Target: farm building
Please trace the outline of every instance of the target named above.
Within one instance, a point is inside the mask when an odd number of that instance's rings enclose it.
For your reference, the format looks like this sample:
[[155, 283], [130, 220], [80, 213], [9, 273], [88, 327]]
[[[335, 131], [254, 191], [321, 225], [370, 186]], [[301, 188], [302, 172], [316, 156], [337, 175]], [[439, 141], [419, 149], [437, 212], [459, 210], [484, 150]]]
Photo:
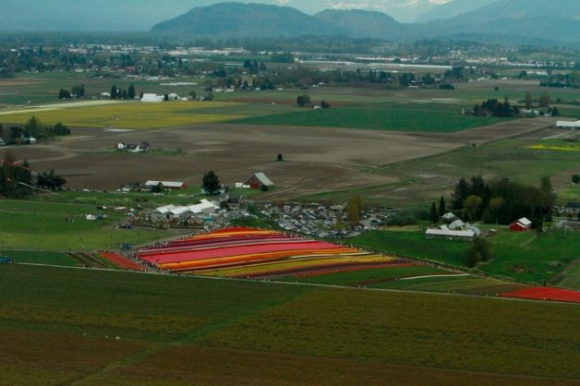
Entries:
[[203, 215], [203, 216], [215, 213], [219, 209], [219, 205], [213, 202], [211, 202], [205, 199], [201, 199], [199, 204], [180, 206], [176, 206], [171, 204], [156, 208], [152, 213], [152, 217], [157, 218], [187, 218], [198, 215]]
[[449, 224], [448, 228], [451, 230], [460, 230], [464, 229], [466, 225], [462, 220], [458, 219], [456, 219]]
[[456, 220], [457, 218], [457, 217], [454, 213], [450, 212], [448, 212], [441, 216], [441, 219], [446, 222], [452, 222]]
[[163, 102], [164, 98], [163, 96], [158, 96], [157, 94], [145, 93], [141, 99], [141, 102], [152, 103], [154, 103]]
[[148, 180], [144, 185], [150, 189], [159, 186], [160, 182], [162, 184], [164, 189], [168, 189], [172, 190], [183, 189], [187, 187], [186, 183], [185, 182], [177, 181], [164, 181]]
[[446, 226], [444, 225], [439, 228], [426, 229], [425, 235], [427, 239], [437, 239], [454, 240], [458, 240], [471, 241], [477, 234], [472, 230], [451, 230]]
[[562, 121], [558, 120], [556, 123], [556, 127], [561, 128], [574, 128], [579, 129], [580, 127], [580, 120], [574, 121]]
[[244, 185], [248, 185], [253, 189], [261, 189], [265, 186], [267, 188], [269, 188], [274, 185], [272, 181], [262, 172], [259, 172], [254, 174], [244, 182]]
[[528, 219], [524, 217], [515, 221], [510, 224], [510, 231], [526, 231], [530, 229], [531, 229], [532, 223], [529, 219]]

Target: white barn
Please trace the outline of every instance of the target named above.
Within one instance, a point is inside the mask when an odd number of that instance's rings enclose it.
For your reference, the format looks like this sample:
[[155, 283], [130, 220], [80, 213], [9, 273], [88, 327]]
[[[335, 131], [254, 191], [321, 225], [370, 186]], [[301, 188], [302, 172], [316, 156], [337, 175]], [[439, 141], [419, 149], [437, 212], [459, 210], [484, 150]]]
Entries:
[[156, 103], [163, 102], [164, 98], [163, 96], [159, 96], [156, 94], [149, 93], [145, 93], [141, 99], [141, 102], [152, 103]]
[[456, 240], [460, 240], [471, 241], [477, 234], [472, 230], [451, 230], [445, 227], [443, 228], [427, 229], [425, 235], [427, 239], [435, 239]]
[[556, 127], [561, 128], [572, 128], [579, 129], [580, 127], [580, 120], [574, 121], [562, 121], [558, 120], [556, 123]]

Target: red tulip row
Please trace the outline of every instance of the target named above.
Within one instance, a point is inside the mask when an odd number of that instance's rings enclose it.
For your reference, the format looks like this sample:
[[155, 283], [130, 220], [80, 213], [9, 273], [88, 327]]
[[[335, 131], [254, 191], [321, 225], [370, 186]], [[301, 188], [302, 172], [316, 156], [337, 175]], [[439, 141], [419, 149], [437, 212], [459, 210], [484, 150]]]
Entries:
[[503, 297], [536, 300], [558, 301], [567, 302], [580, 303], [580, 292], [577, 291], [550, 287], [531, 287], [520, 290], [499, 294]]
[[103, 257], [119, 267], [127, 270], [142, 271], [145, 269], [142, 266], [131, 260], [117, 253], [104, 251], [99, 253]]
[[287, 259], [313, 258], [322, 259], [344, 255], [358, 255], [359, 250], [325, 242], [305, 239], [275, 231], [243, 228], [228, 228], [222, 230], [172, 242], [165, 245], [141, 250], [137, 254], [141, 259], [162, 269], [174, 271], [188, 271], [250, 265]]

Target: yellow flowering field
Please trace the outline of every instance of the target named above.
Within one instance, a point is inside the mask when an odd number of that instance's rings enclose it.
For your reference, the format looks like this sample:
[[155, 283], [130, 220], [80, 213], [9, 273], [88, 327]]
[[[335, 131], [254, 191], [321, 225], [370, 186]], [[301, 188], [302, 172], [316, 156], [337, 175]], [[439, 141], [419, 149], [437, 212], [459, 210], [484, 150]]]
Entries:
[[528, 146], [529, 149], [536, 150], [562, 151], [580, 151], [580, 142], [564, 142], [560, 140], [556, 141], [547, 141], [541, 144], [536, 144]]
[[[132, 129], [149, 129], [199, 124], [233, 120], [245, 117], [238, 114], [231, 115], [227, 113], [231, 103], [216, 102], [189, 102], [146, 103], [134, 102], [126, 102], [110, 104], [83, 104], [78, 106], [52, 105], [48, 108], [21, 110], [10, 113], [2, 113], [2, 120], [20, 124], [24, 124], [33, 116], [39, 119], [43, 124], [50, 125], [60, 122], [71, 127], [94, 127]], [[216, 113], [207, 113], [208, 109], [215, 109]]]

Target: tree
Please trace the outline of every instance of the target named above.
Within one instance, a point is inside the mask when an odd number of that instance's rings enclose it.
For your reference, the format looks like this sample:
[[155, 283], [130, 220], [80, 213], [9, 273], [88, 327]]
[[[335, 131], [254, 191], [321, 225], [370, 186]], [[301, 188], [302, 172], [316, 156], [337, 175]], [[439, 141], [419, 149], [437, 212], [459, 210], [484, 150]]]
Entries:
[[67, 135], [71, 134], [71, 132], [69, 128], [61, 123], [62, 122], [57, 122], [53, 128], [52, 129], [52, 134], [59, 136]]
[[329, 102], [328, 104], [325, 100], [322, 100], [320, 104], [321, 108], [325, 109], [330, 108]]
[[32, 137], [37, 139], [46, 136], [46, 133], [43, 126], [40, 121], [40, 120], [33, 116], [27, 122], [24, 129], [24, 135], [28, 138]]
[[211, 170], [205, 174], [202, 179], [202, 189], [205, 194], [209, 194], [211, 195], [219, 193], [221, 185], [218, 177], [213, 170]]
[[572, 183], [576, 184], [580, 183], [580, 175], [578, 174], [574, 174], [571, 179], [572, 181]]
[[85, 88], [84, 84], [80, 85], [72, 86], [71, 93], [75, 98], [81, 98], [85, 96]]
[[32, 173], [26, 160], [20, 165], [16, 160], [16, 156], [10, 151], [6, 151], [0, 167], [0, 193], [7, 197], [14, 198], [23, 198], [32, 192], [30, 186], [32, 182]]
[[476, 237], [473, 241], [471, 246], [467, 252], [467, 263], [468, 267], [473, 267], [479, 262], [492, 260], [493, 256], [493, 252], [491, 244], [484, 238], [480, 237]]
[[355, 225], [360, 222], [360, 218], [362, 207], [361, 195], [357, 195], [347, 200], [347, 219], [351, 225]]
[[435, 202], [433, 202], [430, 211], [430, 219], [433, 224], [437, 224], [439, 220], [439, 216]]
[[552, 212], [556, 201], [556, 196], [553, 191], [553, 187], [550, 178], [546, 176], [541, 178], [540, 185], [540, 190], [542, 194], [542, 215], [544, 216], [551, 217]]
[[161, 181], [158, 184], [151, 187], [151, 192], [154, 193], [162, 193], [164, 190], [164, 186]]
[[189, 92], [189, 96], [190, 96], [192, 100], [195, 100], [197, 95], [196, 92], [197, 91], [192, 90]]
[[459, 210], [463, 209], [464, 202], [470, 193], [469, 185], [466, 180], [462, 177], [457, 184], [454, 191], [452, 195], [451, 208], [455, 210]]
[[70, 99], [72, 96], [70, 91], [65, 89], [60, 89], [58, 96], [58, 98], [62, 100], [66, 99]]
[[282, 162], [283, 160], [283, 155], [282, 153], [278, 153], [277, 157], [277, 161]]
[[527, 109], [531, 109], [532, 107], [532, 97], [531, 92], [526, 92], [525, 97], [525, 108]]
[[61, 189], [66, 182], [64, 178], [54, 173], [54, 170], [51, 169], [49, 173], [45, 172], [38, 174], [36, 185], [40, 188], [50, 190], [56, 190]]
[[136, 93], [136, 92], [135, 88], [133, 84], [130, 84], [127, 91], [127, 98], [133, 100], [131, 99], [135, 99]]
[[446, 204], [445, 199], [442, 195], [440, 198], [440, 199], [438, 212], [439, 216], [443, 216], [446, 212]]
[[540, 95], [539, 102], [539, 107], [548, 107], [551, 101], [550, 94], [546, 91], [545, 91]]
[[482, 197], [472, 194], [465, 199], [463, 211], [465, 216], [471, 221], [478, 219], [478, 211], [482, 204]]
[[303, 107], [308, 106], [310, 105], [311, 101], [309, 96], [305, 94], [304, 94], [297, 97], [297, 102], [296, 102], [299, 107]]
[[118, 96], [118, 90], [116, 85], [114, 85], [111, 87], [110, 94], [110, 98], [112, 99], [116, 99]]

